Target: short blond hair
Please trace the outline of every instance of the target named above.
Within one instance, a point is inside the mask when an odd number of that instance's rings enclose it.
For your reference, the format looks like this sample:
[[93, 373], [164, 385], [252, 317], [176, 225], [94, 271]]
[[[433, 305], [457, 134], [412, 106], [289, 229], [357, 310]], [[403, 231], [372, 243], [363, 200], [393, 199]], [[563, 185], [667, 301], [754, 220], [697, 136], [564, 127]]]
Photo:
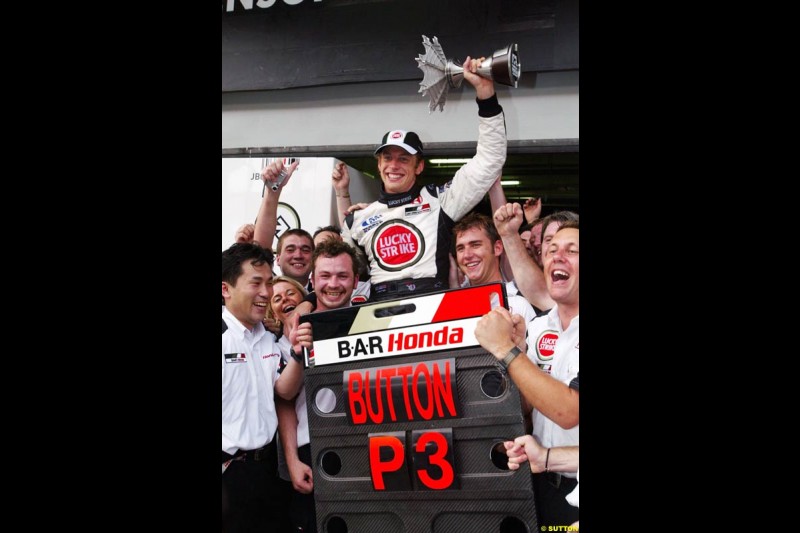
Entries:
[[[294, 286], [304, 297], [308, 294], [307, 290], [296, 280], [287, 276], [282, 275], [272, 278], [271, 285], [273, 286], [277, 283], [281, 282], [285, 282], [290, 284]], [[267, 317], [274, 320], [277, 320], [273, 312], [272, 307], [272, 303], [270, 300], [267, 312]]]

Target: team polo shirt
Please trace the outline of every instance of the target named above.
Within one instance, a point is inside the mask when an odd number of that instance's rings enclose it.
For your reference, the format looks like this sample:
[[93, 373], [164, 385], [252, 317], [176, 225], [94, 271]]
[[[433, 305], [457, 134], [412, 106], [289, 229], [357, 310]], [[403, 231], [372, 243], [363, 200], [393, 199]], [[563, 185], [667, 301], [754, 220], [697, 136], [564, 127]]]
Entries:
[[[528, 324], [528, 338], [529, 342], [528, 357], [542, 369], [554, 378], [568, 386], [577, 382], [579, 367], [579, 316], [573, 317], [567, 330], [562, 330], [557, 305], [546, 314], [537, 317]], [[579, 425], [567, 431], [534, 409], [532, 417], [533, 421], [533, 434], [544, 447], [565, 446], [574, 446], [579, 444]], [[575, 477], [575, 473], [564, 473], [568, 477]]]
[[233, 455], [239, 450], [252, 450], [260, 448], [269, 443], [275, 435], [278, 423], [274, 400], [274, 384], [278, 376], [279, 363], [281, 358], [274, 336], [265, 329], [262, 323], [257, 323], [251, 332], [225, 308], [221, 315], [228, 328], [222, 333], [222, 451]]

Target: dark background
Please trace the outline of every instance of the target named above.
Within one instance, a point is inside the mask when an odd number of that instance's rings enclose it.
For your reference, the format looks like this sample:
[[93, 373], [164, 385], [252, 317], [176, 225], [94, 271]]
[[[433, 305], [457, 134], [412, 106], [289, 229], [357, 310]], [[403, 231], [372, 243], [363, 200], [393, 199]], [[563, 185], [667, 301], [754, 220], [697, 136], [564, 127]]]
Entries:
[[268, 8], [243, 9], [240, 0], [235, 0], [233, 12], [226, 11], [227, 1], [223, 0], [222, 33], [222, 91], [261, 90], [348, 83], [421, 79], [421, 71], [412, 59], [425, 52], [421, 36], [437, 37], [447, 58], [463, 61], [466, 54], [477, 50], [487, 56], [511, 43], [519, 44], [522, 72], [578, 69], [578, 4], [577, 0], [354, 0], [304, 0], [299, 4], [290, 6], [279, 0]]

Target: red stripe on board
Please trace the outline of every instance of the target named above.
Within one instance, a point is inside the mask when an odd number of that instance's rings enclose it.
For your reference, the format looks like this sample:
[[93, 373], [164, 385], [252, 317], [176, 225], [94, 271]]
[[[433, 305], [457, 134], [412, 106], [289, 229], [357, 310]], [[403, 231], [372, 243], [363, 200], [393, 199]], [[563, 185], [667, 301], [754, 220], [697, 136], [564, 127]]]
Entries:
[[443, 298], [433, 318], [432, 323], [482, 316], [491, 310], [490, 294], [495, 293], [499, 294], [499, 304], [508, 308], [504, 295], [502, 284], [497, 283], [476, 287], [471, 287], [444, 293]]

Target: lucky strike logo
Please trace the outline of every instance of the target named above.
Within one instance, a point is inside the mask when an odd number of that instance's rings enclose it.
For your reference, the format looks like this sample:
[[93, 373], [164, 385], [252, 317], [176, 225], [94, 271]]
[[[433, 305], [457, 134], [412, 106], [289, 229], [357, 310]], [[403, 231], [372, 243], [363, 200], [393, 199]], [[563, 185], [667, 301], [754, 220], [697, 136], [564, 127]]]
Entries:
[[403, 135], [398, 131], [396, 131], [392, 133], [391, 138], [393, 139], [397, 139], [401, 137]]
[[555, 345], [559, 337], [555, 331], [549, 330], [542, 333], [538, 338], [535, 344], [537, 356], [542, 360], [549, 360], [553, 357]]
[[424, 240], [419, 230], [412, 225], [400, 220], [395, 220], [388, 222], [376, 230], [376, 234], [372, 243], [373, 254], [382, 269], [390, 271], [396, 271], [413, 265], [421, 259], [424, 251]]

